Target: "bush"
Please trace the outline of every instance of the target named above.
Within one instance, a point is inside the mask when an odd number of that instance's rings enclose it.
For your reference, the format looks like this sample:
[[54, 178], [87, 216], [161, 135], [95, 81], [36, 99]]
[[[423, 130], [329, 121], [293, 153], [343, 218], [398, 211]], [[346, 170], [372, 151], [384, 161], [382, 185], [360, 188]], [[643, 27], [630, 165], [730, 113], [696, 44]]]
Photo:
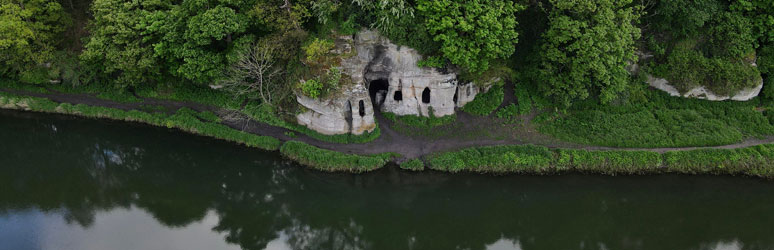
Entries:
[[639, 151], [599, 151], [577, 150], [567, 149], [569, 150], [557, 150], [559, 161], [556, 163], [564, 168], [572, 168], [582, 172], [597, 173], [613, 175], [620, 174], [638, 174], [651, 173], [658, 169], [662, 164], [661, 154], [655, 152]]
[[481, 94], [477, 95], [474, 100], [468, 103], [461, 108], [462, 111], [476, 115], [482, 116], [486, 116], [492, 113], [496, 109], [497, 109], [504, 99], [504, 93], [502, 83], [492, 86], [488, 92]]
[[400, 164], [400, 168], [406, 170], [416, 171], [420, 171], [424, 170], [424, 163], [419, 159], [411, 159], [413, 160], [406, 161]]
[[288, 141], [281, 146], [280, 151], [282, 155], [300, 163], [318, 170], [333, 172], [334, 171], [344, 171], [358, 173], [371, 171], [383, 167], [396, 154], [390, 153], [386, 153], [368, 156], [364, 156], [349, 154], [318, 148], [302, 142], [294, 141]]
[[552, 166], [553, 154], [547, 147], [533, 146], [509, 145], [507, 146], [496, 146], [469, 148], [454, 152], [436, 153], [429, 156], [427, 160], [429, 169], [451, 172], [459, 172], [463, 171], [470, 172], [509, 173], [533, 173], [535, 174], [553, 172], [557, 170]]
[[309, 80], [303, 81], [301, 84], [301, 89], [303, 94], [311, 98], [316, 99], [321, 95], [323, 87], [323, 83], [315, 79], [311, 79]]

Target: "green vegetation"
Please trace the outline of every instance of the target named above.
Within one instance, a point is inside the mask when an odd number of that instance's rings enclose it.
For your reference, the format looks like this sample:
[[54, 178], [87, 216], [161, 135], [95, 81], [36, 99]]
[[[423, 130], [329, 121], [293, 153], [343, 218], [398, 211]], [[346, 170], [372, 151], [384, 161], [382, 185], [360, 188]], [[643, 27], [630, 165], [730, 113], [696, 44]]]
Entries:
[[541, 90], [559, 104], [567, 107], [577, 100], [583, 100], [596, 95], [603, 104], [612, 100], [627, 88], [629, 74], [625, 68], [627, 62], [634, 59], [634, 43], [640, 36], [640, 30], [635, 24], [639, 17], [635, 8], [631, 7], [632, 0], [580, 0], [576, 1], [550, 0], [548, 29], [541, 35], [544, 41], [540, 50], [539, 78]]
[[546, 173], [556, 171], [555, 166], [551, 165], [553, 158], [553, 154], [548, 148], [535, 146], [520, 146], [511, 145], [507, 146], [493, 146], [463, 149], [459, 151], [433, 154], [427, 157], [428, 168], [436, 170], [452, 172], [459, 172], [463, 171], [470, 172], [509, 173]]
[[676, 147], [721, 145], [737, 143], [746, 138], [774, 135], [774, 127], [763, 113], [757, 109], [758, 101], [742, 102], [718, 102], [670, 97], [666, 94], [658, 91], [647, 91], [644, 98], [648, 101], [606, 106], [594, 104], [578, 105], [566, 113], [540, 123], [540, 131], [568, 141], [585, 144], [619, 147]]
[[761, 73], [752, 64], [756, 56], [756, 48], [770, 43], [770, 28], [774, 19], [767, 20], [773, 12], [769, 7], [774, 5], [757, 1], [733, 1], [707, 0], [695, 1], [671, 0], [653, 4], [650, 17], [643, 20], [654, 28], [647, 37], [648, 42], [644, 49], [654, 52], [655, 57], [646, 70], [655, 75], [666, 79], [682, 93], [699, 86], [705, 86], [716, 95], [732, 95], [742, 89], [758, 85], [761, 80]]
[[419, 159], [411, 159], [400, 164], [399, 166], [401, 169], [413, 171], [420, 171], [424, 170], [424, 163]]
[[486, 116], [490, 114], [502, 104], [504, 97], [503, 82], [493, 85], [488, 92], [481, 94], [477, 95], [474, 100], [468, 103], [461, 108], [462, 111], [472, 114], [482, 116]]
[[71, 19], [58, 2], [53, 0], [1, 0], [0, 5], [0, 75], [19, 75], [29, 83], [46, 83], [49, 79], [49, 73], [42, 65], [55, 58], [55, 51], [58, 44], [58, 38], [71, 23]]
[[399, 116], [392, 113], [387, 112], [383, 113], [383, 116], [394, 123], [398, 123], [401, 125], [405, 125], [414, 128], [425, 130], [429, 130], [434, 128], [438, 126], [441, 126], [453, 123], [456, 119], [456, 115], [449, 115], [440, 117], [436, 117], [433, 113], [432, 108], [430, 108], [428, 117], [422, 116], [411, 115]]
[[75, 105], [64, 103], [60, 104], [43, 98], [21, 96], [0, 92], [0, 108], [28, 110], [42, 112], [69, 114], [95, 118], [105, 118], [146, 123], [152, 125], [178, 129], [195, 134], [217, 138], [267, 150], [275, 150], [279, 148], [281, 142], [274, 138], [266, 136], [260, 136], [233, 129], [227, 126], [217, 123], [217, 117], [208, 112], [197, 112], [186, 108], [182, 108], [172, 115], [168, 115], [161, 113], [148, 113], [136, 110], [125, 111], [113, 108], [90, 106], [81, 104]]
[[281, 146], [280, 152], [286, 157], [305, 165], [319, 170], [332, 172], [335, 171], [344, 171], [358, 173], [371, 171], [385, 166], [395, 154], [390, 153], [386, 153], [370, 156], [363, 156], [351, 154], [347, 154], [315, 147], [305, 143], [296, 141], [288, 141]]
[[514, 45], [518, 40], [518, 34], [516, 30], [517, 23], [515, 19], [515, 13], [521, 10], [525, 7], [510, 0], [467, 0], [463, 1], [447, 0], [418, 0], [417, 5], [417, 10], [424, 18], [424, 25], [432, 36], [434, 41], [440, 42], [440, 51], [447, 60], [472, 72], [482, 72], [488, 69], [491, 60], [508, 57], [514, 52]]
[[774, 178], [774, 145], [769, 144], [737, 149], [710, 149], [668, 152], [664, 154], [644, 151], [595, 151], [562, 149], [556, 150], [535, 146], [493, 146], [463, 149], [459, 151], [433, 154], [425, 158], [430, 169], [453, 172], [513, 173], [534, 174], [553, 174], [569, 172], [594, 173], [610, 175], [675, 173], [690, 174], [721, 174], [744, 175], [768, 178]]

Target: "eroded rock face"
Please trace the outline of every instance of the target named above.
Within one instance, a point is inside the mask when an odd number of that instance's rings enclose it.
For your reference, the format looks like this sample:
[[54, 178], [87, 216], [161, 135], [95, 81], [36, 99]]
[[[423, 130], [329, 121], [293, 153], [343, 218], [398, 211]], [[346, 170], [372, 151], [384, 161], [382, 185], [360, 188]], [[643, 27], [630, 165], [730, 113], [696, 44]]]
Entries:
[[[655, 77], [649, 74], [646, 74], [647, 79], [646, 80], [648, 84], [652, 87], [668, 93], [670, 95], [679, 97], [703, 99], [714, 101], [734, 100], [735, 101], [748, 101], [758, 96], [762, 90], [763, 84], [763, 80], [761, 79], [760, 83], [754, 87], [740, 90], [735, 94], [731, 96], [723, 96], [717, 95], [703, 86], [693, 88], [682, 94], [665, 79]], [[627, 66], [627, 69], [630, 73], [635, 74], [639, 73], [639, 66], [636, 62]], [[652, 58], [653, 55], [637, 52], [640, 61], [646, 60]], [[753, 61], [752, 66], [757, 66]]]
[[305, 107], [307, 111], [296, 116], [298, 123], [323, 134], [329, 135], [350, 133], [358, 135], [373, 131], [376, 126], [374, 121], [373, 110], [367, 90], [361, 85], [345, 86], [333, 97], [322, 100], [314, 99], [305, 96], [301, 94], [297, 94], [297, 99], [298, 103]]
[[380, 111], [394, 113], [398, 115], [414, 115], [429, 116], [431, 108], [434, 116], [454, 115], [455, 107], [461, 107], [474, 99], [477, 94], [488, 90], [488, 86], [478, 86], [472, 83], [458, 83], [456, 72], [443, 72], [433, 68], [419, 68], [416, 63], [423, 58], [416, 50], [406, 47], [399, 47], [380, 35], [376, 32], [365, 30], [352, 37], [344, 36], [337, 39], [334, 52], [341, 55], [341, 71], [344, 75], [349, 76], [354, 84], [350, 86], [344, 86], [331, 96], [319, 101], [297, 93], [297, 101], [308, 110], [296, 116], [298, 123], [324, 134], [342, 134], [346, 133], [359, 134], [372, 131], [376, 127], [374, 121], [374, 103]]
[[[373, 31], [362, 31], [356, 35], [353, 42], [356, 55], [342, 61], [344, 72], [351, 76], [354, 82], [362, 83], [368, 88], [372, 95], [380, 90], [386, 92], [383, 102], [377, 102], [381, 111], [394, 113], [398, 115], [415, 115], [428, 116], [431, 107], [435, 116], [442, 116], [454, 114], [455, 107], [460, 107], [473, 99], [481, 90], [472, 83], [462, 84], [458, 82], [456, 72], [442, 72], [434, 68], [419, 68], [416, 63], [423, 58], [414, 48], [400, 47]], [[384, 84], [380, 82], [386, 82], [386, 86], [375, 86]]]
[[650, 86], [668, 93], [672, 96], [677, 96], [691, 98], [704, 99], [714, 101], [732, 100], [737, 101], [747, 101], [759, 95], [760, 92], [763, 86], [763, 80], [756, 87], [742, 89], [732, 96], [720, 96], [713, 93], [703, 86], [696, 87], [682, 94], [674, 87], [668, 84], [668, 80], [661, 78], [657, 78], [647, 74], [647, 81]]

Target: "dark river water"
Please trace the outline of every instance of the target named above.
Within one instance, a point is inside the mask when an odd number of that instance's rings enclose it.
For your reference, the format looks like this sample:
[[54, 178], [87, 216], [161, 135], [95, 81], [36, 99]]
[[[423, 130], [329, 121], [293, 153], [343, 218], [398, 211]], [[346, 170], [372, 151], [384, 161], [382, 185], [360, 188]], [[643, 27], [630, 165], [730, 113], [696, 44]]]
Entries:
[[0, 249], [112, 250], [327, 249], [521, 249], [525, 250], [598, 249], [649, 249], [664, 250], [687, 249], [774, 249], [774, 182], [738, 177], [684, 176], [611, 177], [574, 175], [556, 176], [492, 176], [427, 172], [415, 173], [403, 172], [393, 167], [362, 175], [320, 173], [302, 168], [271, 153], [165, 129], [127, 123], [0, 110]]

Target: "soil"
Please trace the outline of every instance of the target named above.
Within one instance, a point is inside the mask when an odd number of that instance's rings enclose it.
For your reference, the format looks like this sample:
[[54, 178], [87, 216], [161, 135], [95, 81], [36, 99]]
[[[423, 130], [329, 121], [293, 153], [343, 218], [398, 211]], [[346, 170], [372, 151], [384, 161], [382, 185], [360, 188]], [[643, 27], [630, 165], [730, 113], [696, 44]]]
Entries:
[[[107, 107], [125, 110], [142, 110], [150, 106], [159, 106], [164, 108], [166, 113], [173, 113], [180, 108], [186, 107], [198, 111], [208, 111], [216, 113], [223, 118], [223, 124], [235, 129], [255, 134], [274, 137], [284, 141], [294, 140], [304, 142], [314, 146], [346, 153], [362, 154], [375, 154], [389, 152], [399, 153], [403, 156], [398, 162], [438, 152], [451, 151], [469, 147], [499, 145], [523, 145], [528, 144], [544, 146], [551, 148], [564, 148], [594, 150], [622, 150], [663, 152], [713, 148], [718, 149], [732, 149], [770, 143], [774, 143], [774, 137], [759, 139], [748, 139], [740, 143], [718, 146], [670, 148], [617, 148], [582, 145], [562, 141], [540, 133], [530, 121], [536, 114], [524, 115], [517, 124], [506, 124], [504, 120], [496, 118], [493, 114], [485, 117], [481, 117], [457, 111], [456, 122], [434, 128], [432, 132], [442, 135], [435, 136], [416, 134], [409, 135], [396, 131], [393, 127], [402, 125], [388, 121], [378, 110], [375, 114], [381, 133], [380, 137], [370, 142], [358, 144], [345, 144], [320, 141], [297, 132], [293, 138], [287, 135], [290, 130], [247, 119], [231, 119], [228, 110], [198, 103], [145, 98], [141, 102], [125, 103], [102, 99], [90, 94], [72, 94], [53, 91], [46, 93], [39, 93], [16, 90], [0, 89], [0, 91], [22, 95], [47, 98], [55, 102]], [[506, 98], [501, 107], [516, 101], [511, 87], [505, 86]]]

